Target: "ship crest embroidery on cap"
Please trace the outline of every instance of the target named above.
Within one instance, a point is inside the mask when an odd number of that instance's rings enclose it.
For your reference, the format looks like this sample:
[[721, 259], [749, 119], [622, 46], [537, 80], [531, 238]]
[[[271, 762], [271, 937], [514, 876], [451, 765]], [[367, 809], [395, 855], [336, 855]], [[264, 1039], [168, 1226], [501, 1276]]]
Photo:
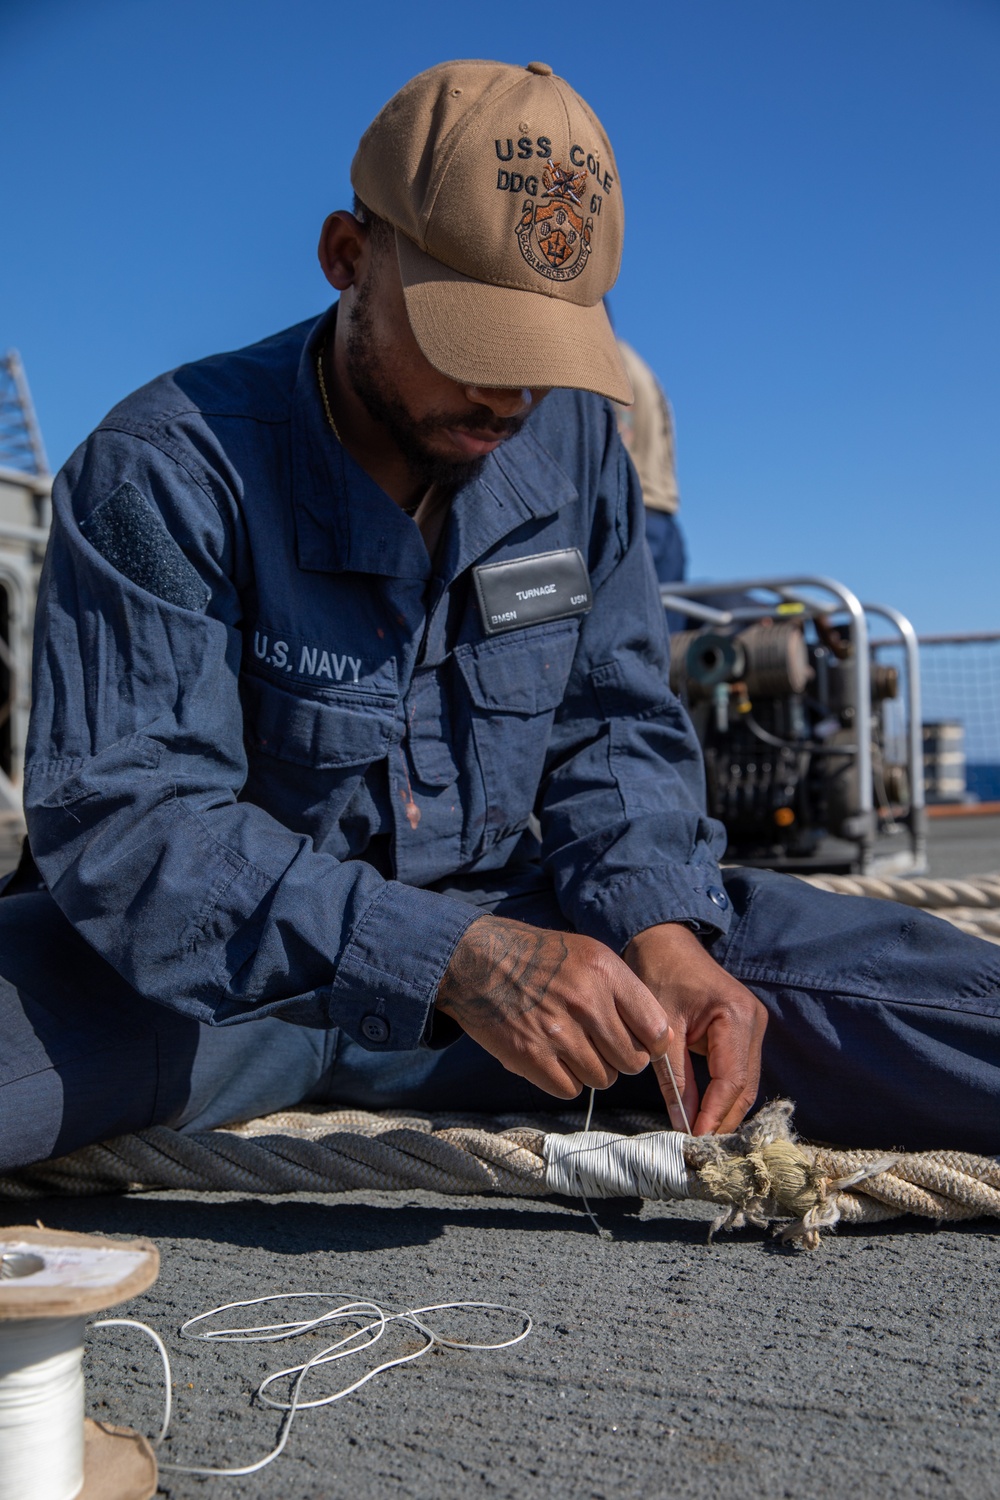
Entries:
[[526, 199], [516, 232], [522, 256], [533, 269], [552, 281], [569, 281], [583, 272], [591, 250], [593, 218], [585, 218], [582, 200], [587, 184], [587, 170], [567, 170], [550, 158], [543, 176], [545, 202], [536, 204]]

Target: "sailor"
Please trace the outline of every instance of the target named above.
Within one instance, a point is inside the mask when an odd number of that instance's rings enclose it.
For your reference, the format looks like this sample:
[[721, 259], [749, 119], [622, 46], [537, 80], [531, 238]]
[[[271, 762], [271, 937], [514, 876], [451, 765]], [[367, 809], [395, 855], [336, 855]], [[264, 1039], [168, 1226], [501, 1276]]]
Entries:
[[[364, 133], [352, 167], [355, 207], [330, 214], [320, 235], [320, 264], [340, 300], [317, 320], [158, 378], [116, 407], [60, 473], [38, 614], [34, 697], [25, 798], [31, 848], [0, 904], [0, 1167], [7, 1169], [154, 1123], [195, 1130], [304, 1102], [489, 1111], [559, 1107], [589, 1086], [682, 1120], [662, 1059], [668, 1053], [696, 1131], [732, 1129], [761, 1094], [792, 1093], [804, 1131], [849, 1144], [1000, 1148], [1000, 950], [909, 909], [818, 893], [787, 877], [719, 869], [725, 832], [706, 815], [698, 743], [668, 684], [667, 646], [636, 481], [609, 404], [632, 397], [602, 301], [618, 270], [624, 225], [618, 168], [597, 117], [549, 66], [459, 62], [435, 67], [406, 84]], [[497, 146], [532, 142], [535, 195], [497, 190]]]
[[[661, 585], [681, 582], [686, 578], [687, 558], [684, 536], [677, 518], [680, 502], [676, 473], [674, 423], [670, 404], [651, 367], [628, 343], [619, 338], [619, 351], [633, 390], [633, 404], [616, 408], [619, 434], [637, 473], [644, 503], [646, 536], [658, 580]], [[683, 630], [687, 619], [681, 611], [667, 610], [667, 625], [671, 632]]]

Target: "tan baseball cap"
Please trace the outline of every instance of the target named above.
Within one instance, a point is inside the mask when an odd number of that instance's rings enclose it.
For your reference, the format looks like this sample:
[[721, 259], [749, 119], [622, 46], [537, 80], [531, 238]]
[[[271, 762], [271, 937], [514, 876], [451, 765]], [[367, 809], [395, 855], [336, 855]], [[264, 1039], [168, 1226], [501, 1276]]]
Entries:
[[408, 315], [416, 339], [431, 364], [456, 381], [490, 387], [576, 387], [629, 404], [632, 392], [602, 300], [618, 275], [625, 220], [617, 167], [604, 129], [585, 101], [545, 63], [531, 62], [525, 67], [486, 61], [456, 61], [437, 65], [409, 81], [384, 107], [361, 138], [351, 169], [352, 186], [365, 205], [393, 226]]

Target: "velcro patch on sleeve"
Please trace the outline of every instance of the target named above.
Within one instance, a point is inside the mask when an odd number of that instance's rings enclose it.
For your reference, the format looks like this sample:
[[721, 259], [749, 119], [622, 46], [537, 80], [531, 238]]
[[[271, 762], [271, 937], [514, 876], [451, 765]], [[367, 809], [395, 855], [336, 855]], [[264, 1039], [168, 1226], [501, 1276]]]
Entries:
[[132, 482], [124, 481], [83, 521], [80, 529], [85, 538], [106, 561], [132, 582], [164, 601], [191, 610], [204, 611], [210, 599], [210, 591], [152, 506]]

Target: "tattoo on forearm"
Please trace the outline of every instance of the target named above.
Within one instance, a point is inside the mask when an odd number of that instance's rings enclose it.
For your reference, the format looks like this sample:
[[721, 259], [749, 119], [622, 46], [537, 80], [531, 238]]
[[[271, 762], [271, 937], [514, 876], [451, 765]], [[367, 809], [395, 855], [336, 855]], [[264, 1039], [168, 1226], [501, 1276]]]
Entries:
[[436, 1004], [463, 1026], [481, 1022], [489, 1016], [507, 1020], [533, 1009], [543, 998], [570, 953], [562, 933], [534, 928], [505, 918], [482, 917], [469, 928], [458, 946], [440, 985]]

